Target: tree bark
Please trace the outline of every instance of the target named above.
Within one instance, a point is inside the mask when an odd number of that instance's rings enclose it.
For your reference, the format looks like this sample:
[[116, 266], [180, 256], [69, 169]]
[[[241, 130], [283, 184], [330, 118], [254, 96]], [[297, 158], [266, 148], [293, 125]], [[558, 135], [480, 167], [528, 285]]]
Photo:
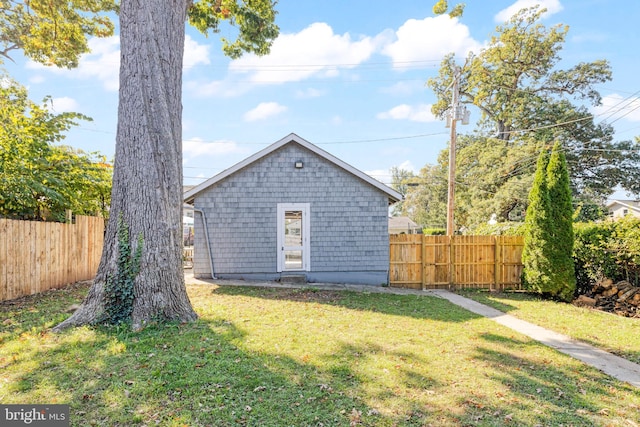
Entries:
[[107, 278], [116, 276], [118, 255], [117, 223], [119, 216], [129, 229], [129, 243], [133, 253], [142, 235], [143, 247], [139, 273], [135, 276], [132, 321], [133, 329], [139, 329], [149, 321], [162, 320], [191, 321], [197, 318], [186, 293], [182, 262], [182, 103], [181, 99], [183, 54], [188, 0], [122, 0], [120, 12], [120, 32], [121, 54], [118, 122], [111, 206], [101, 261], [94, 283], [82, 305], [71, 317], [54, 328], [58, 331], [73, 326], [96, 323], [105, 313], [104, 291]]

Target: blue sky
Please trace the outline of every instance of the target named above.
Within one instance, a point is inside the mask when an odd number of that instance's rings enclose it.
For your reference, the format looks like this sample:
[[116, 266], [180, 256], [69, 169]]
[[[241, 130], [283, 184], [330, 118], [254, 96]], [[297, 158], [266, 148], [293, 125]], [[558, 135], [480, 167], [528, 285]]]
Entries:
[[[495, 32], [495, 28], [519, 8], [541, 3], [549, 10], [543, 22], [547, 26], [563, 23], [571, 27], [561, 56], [565, 67], [584, 61], [609, 59], [613, 72], [613, 81], [597, 87], [603, 97], [603, 106], [594, 109], [597, 121], [604, 120], [614, 124], [618, 139], [628, 140], [640, 134], [640, 84], [637, 76], [640, 69], [640, 33], [637, 29], [640, 2], [613, 2], [609, 0], [550, 0], [538, 1], [468, 0], [463, 18], [434, 17], [431, 10], [434, 1], [326, 0], [279, 0], [277, 20], [281, 33], [268, 56], [259, 58], [249, 55], [233, 62], [222, 55], [217, 34], [207, 38], [188, 27], [183, 82], [183, 143], [185, 184], [197, 184], [293, 132], [383, 182], [390, 183], [389, 169], [395, 165], [416, 172], [427, 163], [436, 163], [438, 153], [447, 147], [449, 135], [443, 123], [432, 116], [429, 109], [436, 97], [425, 85], [427, 79], [436, 75], [443, 56], [454, 51], [460, 64], [470, 49], [478, 51]], [[69, 132], [64, 143], [88, 151], [99, 151], [112, 158], [115, 148], [119, 54], [118, 37], [91, 40], [92, 53], [83, 57], [77, 70], [63, 70], [42, 66], [15, 56], [16, 63], [5, 62], [6, 70], [29, 89], [33, 101], [52, 95], [54, 112], [76, 111], [94, 118]], [[471, 132], [478, 113], [473, 114], [470, 125], [458, 128], [460, 133]], [[223, 27], [221, 35], [231, 36], [234, 32]]]

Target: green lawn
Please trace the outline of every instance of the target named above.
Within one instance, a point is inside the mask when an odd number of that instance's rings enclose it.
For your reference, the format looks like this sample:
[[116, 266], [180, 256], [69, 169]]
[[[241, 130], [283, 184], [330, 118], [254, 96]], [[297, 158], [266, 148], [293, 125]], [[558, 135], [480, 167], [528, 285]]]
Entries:
[[[150, 327], [135, 334], [123, 328], [78, 328], [55, 336], [47, 330], [66, 316], [63, 310], [86, 294], [86, 287], [77, 287], [0, 305], [0, 361], [0, 403], [70, 403], [72, 425], [123, 426], [361, 426], [637, 426], [640, 419], [640, 392], [526, 337], [437, 298], [324, 291], [221, 287], [195, 284], [187, 289], [201, 320], [191, 324]], [[588, 312], [583, 322], [599, 321]]]

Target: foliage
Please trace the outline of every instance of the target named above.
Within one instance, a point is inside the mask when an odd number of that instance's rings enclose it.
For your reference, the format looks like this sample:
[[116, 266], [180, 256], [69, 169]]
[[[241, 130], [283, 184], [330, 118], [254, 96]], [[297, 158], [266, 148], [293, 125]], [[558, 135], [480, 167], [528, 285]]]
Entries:
[[115, 276], [108, 275], [105, 285], [104, 297], [105, 317], [104, 322], [112, 324], [126, 323], [130, 321], [135, 297], [134, 287], [135, 279], [139, 272], [143, 246], [143, 236], [139, 234], [134, 252], [132, 250], [129, 238], [129, 229], [119, 215], [117, 226], [118, 252], [117, 267]]
[[489, 223], [482, 224], [476, 227], [472, 230], [471, 234], [476, 235], [495, 235], [516, 236], [520, 236], [524, 235], [524, 222], [498, 222], [494, 224], [487, 224]]
[[471, 229], [484, 224], [494, 216], [500, 222], [523, 221], [527, 203], [528, 192], [532, 185], [534, 168], [531, 164], [531, 159], [536, 157], [540, 149], [539, 144], [532, 144], [525, 147], [512, 145], [498, 138], [486, 138], [475, 136], [460, 136], [458, 140], [457, 168], [456, 179], [457, 184], [456, 213], [457, 222]]
[[560, 144], [556, 143], [552, 149], [550, 159], [546, 151], [542, 151], [539, 157], [533, 187], [529, 196], [529, 205], [526, 213], [524, 231], [524, 245], [522, 259], [524, 268], [523, 275], [523, 284], [528, 290], [547, 295], [566, 301], [573, 300], [576, 284], [572, 254], [574, 238], [572, 216], [573, 214], [566, 161]]
[[[456, 206], [456, 223], [471, 228], [485, 222], [494, 213], [500, 222], [521, 220], [527, 205], [527, 195], [532, 184], [537, 153], [552, 141], [559, 141], [565, 149], [573, 197], [581, 206], [600, 207], [618, 185], [634, 194], [640, 194], [640, 144], [638, 140], [614, 142], [613, 128], [604, 122], [595, 123], [589, 105], [599, 105], [601, 98], [594, 86], [611, 80], [610, 64], [603, 60], [577, 64], [567, 69], [559, 69], [561, 51], [569, 28], [563, 25], [546, 27], [539, 22], [544, 10], [535, 7], [522, 10], [503, 25], [499, 26], [486, 48], [476, 54], [470, 53], [461, 71], [460, 86], [461, 103], [473, 106], [481, 114], [476, 133], [458, 138]], [[452, 53], [443, 60], [438, 76], [429, 80], [427, 85], [436, 93], [437, 101], [431, 109], [436, 116], [444, 117], [451, 100], [450, 88], [456, 65], [455, 57]], [[446, 157], [440, 156], [439, 164], [446, 167]], [[597, 214], [597, 209], [590, 209], [588, 215]]]
[[[205, 284], [188, 286], [190, 298], [201, 319], [187, 324], [172, 323], [162, 328], [152, 325], [135, 334], [122, 327], [77, 328], [58, 335], [47, 330], [66, 316], [65, 309], [83, 298], [87, 287], [64, 289], [0, 305], [0, 360], [6, 360], [0, 384], [0, 399], [4, 404], [48, 401], [70, 404], [71, 426], [97, 425], [114, 426], [149, 425], [168, 426], [380, 426], [501, 426], [568, 425], [581, 426], [628, 425], [637, 418], [640, 397], [636, 388], [499, 325], [472, 314], [440, 298], [424, 296], [240, 287]], [[568, 335], [580, 334], [595, 345], [640, 362], [640, 340], [637, 319], [620, 319], [565, 304], [525, 299], [524, 295], [485, 294], [502, 302], [516, 317], [540, 313], [540, 320]]]
[[[414, 181], [415, 176], [413, 172], [408, 170], [401, 169], [397, 166], [393, 166], [390, 171], [392, 176], [391, 187], [397, 191], [404, 196], [406, 195], [411, 185], [417, 185]], [[391, 216], [400, 215], [403, 213], [404, 200], [403, 200], [393, 205]]]
[[446, 235], [446, 229], [440, 228], [423, 228], [422, 233], [425, 235]]
[[523, 284], [525, 288], [533, 292], [544, 294], [551, 293], [554, 289], [554, 284], [550, 273], [552, 268], [552, 248], [553, 242], [550, 219], [551, 203], [547, 183], [547, 167], [549, 160], [547, 151], [542, 151], [539, 156], [532, 189], [529, 195], [529, 205], [526, 213], [524, 231], [524, 244], [522, 256], [523, 270]]
[[448, 4], [447, 0], [438, 0], [433, 6], [432, 10], [435, 15], [440, 15], [444, 14], [448, 12], [449, 16], [453, 18], [462, 16], [464, 10], [465, 4], [463, 3], [459, 3], [454, 6], [449, 10]]
[[547, 168], [547, 185], [550, 203], [549, 219], [548, 224], [552, 236], [551, 255], [551, 269], [549, 273], [554, 287], [553, 294], [566, 301], [572, 301], [576, 285], [576, 280], [572, 256], [574, 240], [573, 225], [573, 211], [569, 179], [564, 152], [559, 142], [555, 142]]
[[76, 214], [106, 214], [109, 203], [111, 180], [111, 167], [99, 153], [88, 154], [65, 146], [55, 145], [64, 138], [64, 132], [77, 124], [77, 120], [91, 120], [86, 116], [76, 113], [53, 114], [47, 109], [51, 98], [46, 98], [41, 105], [28, 100], [27, 89], [5, 76], [0, 76], [3, 83], [0, 87], [0, 169], [0, 216], [18, 219], [52, 219], [62, 221], [68, 208]]
[[113, 35], [114, 25], [104, 13], [117, 11], [117, 2], [113, 0], [32, 0], [26, 1], [0, 0], [0, 57], [10, 58], [10, 51], [18, 49], [22, 50], [25, 56], [43, 64], [69, 68], [77, 67], [80, 54], [89, 52], [88, 37], [107, 37]]
[[252, 52], [258, 55], [263, 55], [267, 54], [273, 41], [279, 35], [279, 29], [275, 22], [276, 11], [275, 10], [276, 0], [200, 0], [193, 3], [189, 10], [189, 23], [203, 33], [213, 32], [218, 34], [221, 21], [226, 21], [233, 26], [237, 26], [238, 31], [236, 40], [232, 41], [222, 37], [224, 53], [231, 58], [236, 59], [242, 56], [243, 52]]
[[415, 176], [407, 180], [405, 196], [401, 207], [401, 214], [409, 217], [417, 223], [424, 227], [431, 228], [441, 228], [446, 225], [447, 189], [447, 168], [440, 165], [426, 165], [421, 170], [418, 176]]
[[636, 286], [640, 286], [640, 219], [629, 215], [617, 221], [604, 221], [596, 223], [585, 223], [575, 224], [575, 244], [573, 253], [576, 267], [576, 275], [578, 279], [578, 293], [584, 293], [590, 290], [594, 282], [608, 278], [615, 281], [624, 280], [630, 281]]

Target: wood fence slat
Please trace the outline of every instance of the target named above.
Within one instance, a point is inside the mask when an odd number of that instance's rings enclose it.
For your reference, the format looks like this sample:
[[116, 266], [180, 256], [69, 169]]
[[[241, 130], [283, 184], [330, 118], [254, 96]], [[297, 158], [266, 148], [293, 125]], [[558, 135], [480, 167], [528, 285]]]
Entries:
[[396, 287], [405, 287], [426, 289], [468, 287], [494, 289], [521, 288], [520, 277], [522, 270], [521, 258], [523, 242], [521, 236], [452, 236], [390, 235], [390, 285]]
[[95, 276], [102, 251], [104, 228], [104, 218], [78, 216], [75, 224], [71, 224], [0, 219], [0, 301], [12, 299], [44, 291], [78, 281], [90, 279]]

